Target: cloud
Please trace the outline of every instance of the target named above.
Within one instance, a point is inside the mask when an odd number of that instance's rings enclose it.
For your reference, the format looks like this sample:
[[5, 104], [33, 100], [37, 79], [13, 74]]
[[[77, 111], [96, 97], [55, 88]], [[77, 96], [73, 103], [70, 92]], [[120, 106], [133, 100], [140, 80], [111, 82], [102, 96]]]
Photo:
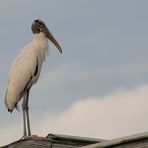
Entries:
[[[49, 113], [45, 115], [41, 118], [36, 115], [32, 116], [32, 128], [33, 134], [36, 134], [44, 136], [49, 133], [64, 134], [80, 136], [100, 138], [111, 139], [137, 133], [139, 132], [143, 132], [148, 130], [148, 115], [147, 117], [148, 108], [147, 103], [148, 105], [148, 85], [144, 85], [139, 87], [132, 90], [119, 90], [109, 95], [100, 98], [98, 97], [91, 97], [77, 101], [64, 111], [59, 114]], [[21, 129], [19, 129], [21, 121], [17, 121], [17, 124], [15, 123], [10, 126], [6, 126], [1, 129], [0, 130], [4, 135], [0, 135], [0, 139], [4, 142], [0, 144], [8, 143], [8, 141], [12, 141], [20, 138]]]
[[33, 130], [38, 131], [38, 134], [43, 133], [42, 135], [50, 133], [48, 132], [63, 134], [67, 134], [80, 136], [84, 136], [100, 138], [110, 139], [128, 135], [133, 134], [139, 132], [148, 131], [147, 123], [148, 125], [148, 119], [147, 115], [148, 109], [147, 103], [148, 105], [148, 86], [145, 85], [140, 87], [133, 90], [118, 91], [114, 93], [104, 97], [100, 98], [96, 97], [92, 97], [85, 99], [79, 101], [75, 103], [63, 112], [63, 113], [55, 115], [47, 115], [38, 122]]

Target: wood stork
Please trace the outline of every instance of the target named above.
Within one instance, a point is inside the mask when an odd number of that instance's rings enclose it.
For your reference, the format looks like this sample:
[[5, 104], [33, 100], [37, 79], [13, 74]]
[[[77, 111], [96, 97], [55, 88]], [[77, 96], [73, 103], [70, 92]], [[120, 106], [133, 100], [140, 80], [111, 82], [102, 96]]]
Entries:
[[29, 109], [28, 105], [29, 93], [31, 86], [36, 83], [40, 75], [42, 64], [45, 59], [48, 48], [48, 39], [56, 46], [60, 53], [62, 53], [62, 49], [54, 37], [51, 33], [46, 26], [44, 22], [38, 19], [39, 20], [34, 20], [31, 27], [33, 34], [33, 38], [31, 42], [21, 50], [21, 51], [17, 56], [10, 67], [9, 73], [8, 76], [8, 85], [5, 97], [5, 104], [8, 110], [8, 111], [12, 113], [13, 109], [16, 108], [17, 110], [17, 105], [19, 101], [23, 98], [22, 104], [23, 116], [23, 123], [24, 129], [23, 138], [25, 138], [31, 136], [30, 124], [29, 117]]

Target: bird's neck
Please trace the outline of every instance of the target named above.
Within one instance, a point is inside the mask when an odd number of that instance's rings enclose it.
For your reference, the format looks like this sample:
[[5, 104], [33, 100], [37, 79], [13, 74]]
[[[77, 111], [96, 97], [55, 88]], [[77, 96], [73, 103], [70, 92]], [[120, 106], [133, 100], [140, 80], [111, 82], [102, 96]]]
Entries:
[[35, 47], [35, 50], [37, 50], [41, 59], [44, 61], [47, 53], [48, 51], [48, 40], [44, 33], [40, 33], [38, 34], [34, 34], [33, 37], [32, 43]]

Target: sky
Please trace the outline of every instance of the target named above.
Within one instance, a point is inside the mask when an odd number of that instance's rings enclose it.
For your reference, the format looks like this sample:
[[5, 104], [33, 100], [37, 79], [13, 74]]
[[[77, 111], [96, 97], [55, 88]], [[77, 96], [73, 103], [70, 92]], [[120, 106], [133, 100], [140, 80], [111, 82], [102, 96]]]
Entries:
[[43, 65], [41, 74], [37, 84], [32, 87], [29, 102], [32, 134], [40, 136], [45, 136], [50, 133], [55, 134], [61, 134], [95, 138], [104, 139], [112, 139], [134, 134], [148, 131], [148, 118], [147, 114], [148, 110], [148, 57], [148, 8], [147, 10], [148, 1], [144, 0], [126, 0], [122, 1], [116, 0], [77, 0], [73, 1], [65, 0], [46, 0], [42, 1], [30, 0], [21, 1], [17, 0], [10, 1], [6, 0], [1, 0], [0, 5], [0, 91], [0, 146], [1, 146], [17, 140], [23, 136], [23, 127], [21, 105], [21, 101], [19, 105], [20, 112], [14, 110], [12, 114], [8, 113], [4, 103], [4, 99], [7, 86], [7, 78], [10, 65], [22, 48], [32, 40], [31, 23], [36, 19], [40, 19], [44, 21], [63, 49], [62, 56], [50, 41], [49, 48], [50, 52]]

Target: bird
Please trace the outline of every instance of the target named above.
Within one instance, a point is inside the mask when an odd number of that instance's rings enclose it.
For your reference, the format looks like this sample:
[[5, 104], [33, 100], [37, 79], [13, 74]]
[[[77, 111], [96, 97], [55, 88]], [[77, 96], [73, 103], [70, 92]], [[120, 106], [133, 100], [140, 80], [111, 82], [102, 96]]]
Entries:
[[23, 123], [23, 138], [32, 137], [31, 132], [29, 114], [29, 104], [28, 106], [29, 99], [29, 95], [31, 87], [38, 81], [41, 71], [42, 65], [45, 60], [48, 50], [49, 45], [48, 44], [48, 40], [50, 40], [56, 47], [59, 51], [61, 53], [62, 53], [62, 49], [58, 42], [57, 42], [55, 38], [49, 30], [48, 28], [42, 20], [38, 19], [37, 19], [32, 22], [31, 29], [33, 34], [32, 41], [24, 47], [16, 57], [12, 63], [9, 70], [8, 75], [8, 83], [4, 100], [6, 108], [7, 108], [8, 112], [12, 113], [14, 109], [18, 109], [18, 103], [22, 100]]

